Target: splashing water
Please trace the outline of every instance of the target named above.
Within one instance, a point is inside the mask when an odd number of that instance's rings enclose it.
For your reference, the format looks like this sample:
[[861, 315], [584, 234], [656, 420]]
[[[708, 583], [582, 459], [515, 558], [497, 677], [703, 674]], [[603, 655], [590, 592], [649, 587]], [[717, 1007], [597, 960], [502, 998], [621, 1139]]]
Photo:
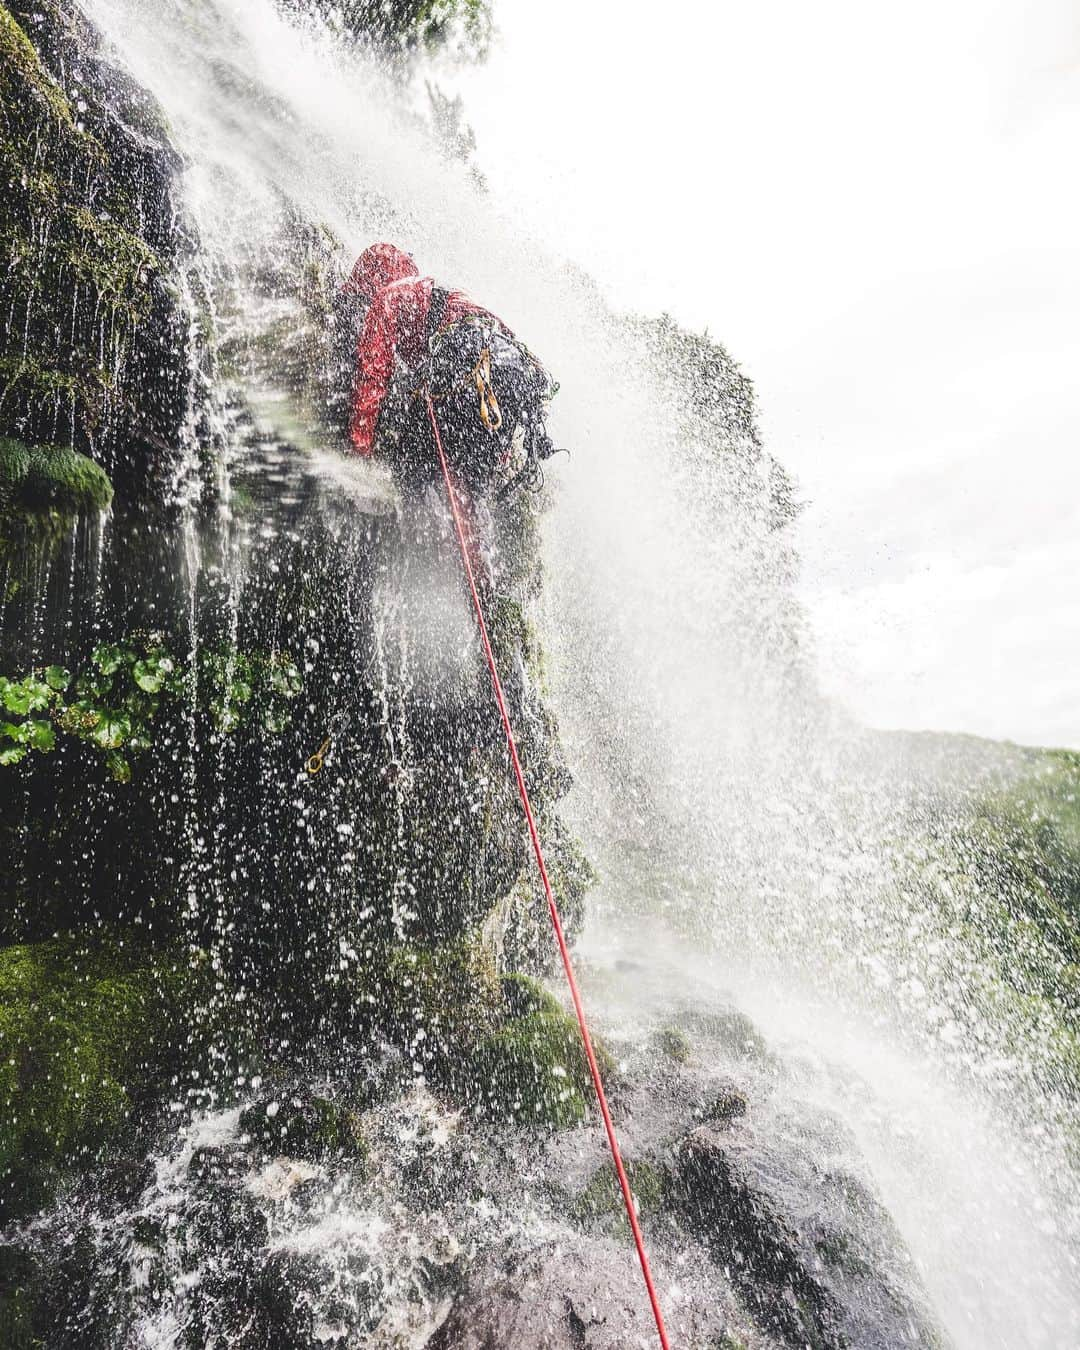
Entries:
[[[281, 248], [285, 218], [323, 227], [347, 251], [386, 236], [414, 251], [423, 270], [465, 287], [522, 333], [563, 381], [550, 430], [575, 453], [558, 475], [547, 527], [549, 633], [556, 699], [577, 783], [571, 812], [604, 877], [585, 946], [608, 1017], [647, 1020], [691, 983], [703, 998], [728, 989], [772, 1038], [792, 1066], [777, 1113], [813, 1100], [848, 1123], [917, 1262], [942, 1322], [958, 1347], [1058, 1347], [1080, 1340], [1077, 1270], [1080, 1189], [1068, 1164], [1039, 1021], [1017, 1029], [984, 994], [986, 966], [1012, 959], [991, 934], [977, 947], [957, 918], [966, 901], [926, 876], [931, 813], [1002, 770], [992, 753], [969, 751], [944, 775], [932, 758], [864, 734], [819, 699], [789, 588], [790, 544], [769, 518], [769, 466], [738, 430], [718, 449], [686, 429], [679, 380], [652, 361], [575, 266], [547, 257], [493, 195], [480, 194], [467, 167], [442, 158], [404, 94], [377, 66], [312, 23], [298, 29], [267, 0], [86, 0], [85, 6], [138, 78], [160, 98], [187, 163], [186, 189], [224, 325], [257, 331], [265, 305], [250, 280]], [[384, 609], [379, 654], [393, 660], [395, 614]], [[632, 990], [611, 976], [621, 963], [634, 969]]]

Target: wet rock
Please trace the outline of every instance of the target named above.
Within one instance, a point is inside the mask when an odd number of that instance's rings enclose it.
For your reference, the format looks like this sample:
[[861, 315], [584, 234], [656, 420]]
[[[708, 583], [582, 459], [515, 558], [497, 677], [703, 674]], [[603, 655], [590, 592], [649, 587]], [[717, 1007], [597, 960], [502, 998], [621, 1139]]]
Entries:
[[818, 1350], [895, 1350], [902, 1346], [935, 1347], [945, 1344], [930, 1316], [914, 1268], [889, 1225], [874, 1224], [874, 1214], [837, 1204], [823, 1188], [816, 1168], [799, 1151], [757, 1138], [747, 1127], [735, 1132], [723, 1125], [704, 1125], [689, 1133], [677, 1147], [672, 1202], [686, 1224], [708, 1242], [715, 1260], [727, 1269], [763, 1331], [793, 1346], [811, 1345]]
[[327, 1274], [323, 1263], [316, 1254], [279, 1250], [270, 1253], [258, 1275], [255, 1291], [256, 1306], [252, 1332], [245, 1338], [244, 1347], [275, 1345], [288, 1346], [297, 1350], [331, 1350], [346, 1346], [352, 1320], [335, 1325], [334, 1319], [325, 1315], [319, 1305], [319, 1295]]
[[767, 1064], [772, 1060], [767, 1042], [750, 1017], [734, 1006], [704, 1011], [696, 1008], [684, 1010], [676, 1023], [695, 1040], [699, 1038], [716, 1042], [727, 1053], [738, 1059]]
[[[571, 1212], [574, 1219], [585, 1224], [599, 1221], [609, 1230], [620, 1236], [630, 1237], [630, 1229], [625, 1210], [625, 1203], [613, 1163], [605, 1162], [592, 1176], [583, 1192], [575, 1200]], [[640, 1218], [660, 1212], [664, 1198], [664, 1178], [662, 1170], [648, 1160], [624, 1159], [625, 1167]]]
[[264, 1098], [244, 1110], [240, 1118], [240, 1128], [262, 1152], [306, 1159], [343, 1158], [354, 1165], [363, 1161], [367, 1150], [358, 1115], [349, 1107], [313, 1092], [310, 1088], [298, 1087], [283, 1090], [275, 1096]]
[[672, 1025], [661, 1028], [653, 1037], [653, 1041], [658, 1051], [666, 1058], [676, 1064], [685, 1065], [690, 1061], [692, 1053], [691, 1041], [686, 1032], [676, 1026]]
[[747, 1115], [749, 1107], [748, 1098], [734, 1083], [725, 1083], [721, 1088], [710, 1091], [703, 1100], [698, 1112], [705, 1121], [720, 1125], [729, 1125]]
[[[508, 1261], [504, 1266], [477, 1273], [468, 1289], [456, 1299], [445, 1321], [428, 1341], [424, 1350], [622, 1350], [655, 1342], [655, 1327], [632, 1252], [608, 1245], [593, 1244], [576, 1248], [562, 1243], [557, 1248], [545, 1245]], [[695, 1306], [675, 1313], [669, 1326], [673, 1344], [684, 1346], [722, 1345], [727, 1328], [718, 1310]]]
[[197, 1045], [190, 1030], [191, 1002], [200, 987], [194, 975], [170, 956], [118, 942], [61, 940], [7, 947], [0, 951], [0, 1218], [20, 1217], [41, 1206], [69, 1167], [91, 1161], [109, 1138], [116, 1142], [143, 1098], [163, 1084]]

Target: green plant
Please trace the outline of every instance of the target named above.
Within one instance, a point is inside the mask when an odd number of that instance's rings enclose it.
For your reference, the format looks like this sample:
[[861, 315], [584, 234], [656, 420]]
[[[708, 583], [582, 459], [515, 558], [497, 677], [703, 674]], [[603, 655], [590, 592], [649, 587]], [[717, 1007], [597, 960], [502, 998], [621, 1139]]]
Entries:
[[7, 718], [0, 723], [0, 766], [16, 765], [32, 752], [48, 753], [56, 748], [58, 733], [84, 743], [103, 753], [111, 776], [122, 783], [132, 779], [131, 759], [152, 747], [154, 723], [165, 703], [183, 700], [207, 712], [216, 731], [226, 735], [236, 731], [249, 713], [258, 716], [265, 731], [278, 735], [289, 723], [288, 703], [302, 690], [299, 668], [284, 654], [248, 654], [229, 648], [209, 649], [187, 665], [172, 654], [162, 633], [149, 633], [95, 646], [86, 669], [76, 676], [55, 664], [16, 679], [0, 676], [0, 707]]

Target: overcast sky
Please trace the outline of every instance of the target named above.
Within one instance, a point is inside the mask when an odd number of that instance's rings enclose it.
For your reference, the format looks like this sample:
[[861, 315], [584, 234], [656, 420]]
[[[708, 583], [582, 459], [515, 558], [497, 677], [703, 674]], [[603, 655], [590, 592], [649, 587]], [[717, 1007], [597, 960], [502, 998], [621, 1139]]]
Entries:
[[535, 232], [589, 268], [623, 306], [673, 314], [720, 337], [755, 381], [766, 440], [795, 476], [808, 506], [801, 525], [805, 601], [815, 626], [824, 684], [872, 725], [965, 730], [1032, 743], [1080, 746], [1080, 378], [1080, 7], [1055, 0], [913, 0], [901, 9], [851, 0], [760, 0], [754, 5], [678, 0], [641, 8], [618, 0], [496, 0], [500, 36], [488, 64], [456, 78], [479, 141], [479, 161], [499, 196], [511, 200]]

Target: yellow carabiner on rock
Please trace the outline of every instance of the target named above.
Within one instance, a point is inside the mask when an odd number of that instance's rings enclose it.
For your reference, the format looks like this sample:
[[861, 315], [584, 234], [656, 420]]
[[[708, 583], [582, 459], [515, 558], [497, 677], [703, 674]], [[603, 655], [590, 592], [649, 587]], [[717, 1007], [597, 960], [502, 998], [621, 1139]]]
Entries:
[[305, 762], [305, 768], [308, 774], [313, 776], [319, 773], [323, 769], [325, 756], [328, 752], [331, 746], [331, 738], [327, 737], [315, 753]]

